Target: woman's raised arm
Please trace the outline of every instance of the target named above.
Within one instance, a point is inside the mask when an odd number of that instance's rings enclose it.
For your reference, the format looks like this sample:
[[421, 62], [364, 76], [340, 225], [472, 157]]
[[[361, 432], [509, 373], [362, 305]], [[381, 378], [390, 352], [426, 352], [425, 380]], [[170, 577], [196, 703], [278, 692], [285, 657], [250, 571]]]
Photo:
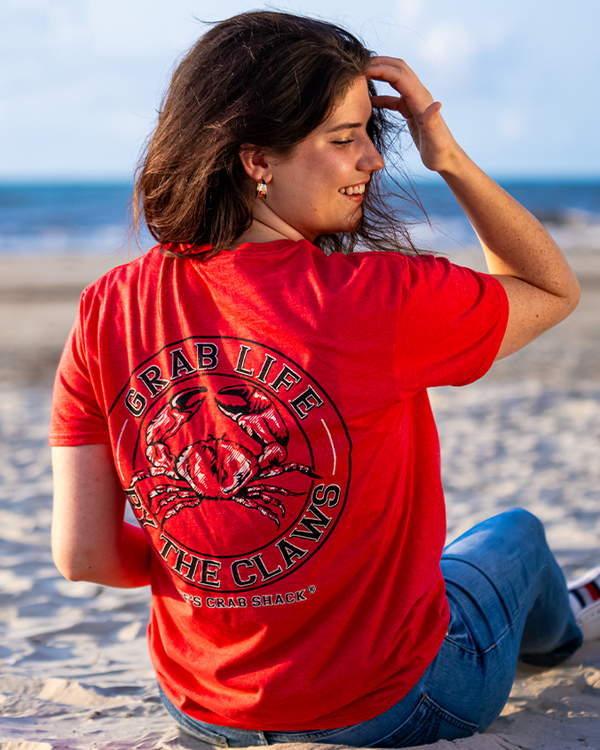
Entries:
[[52, 529], [52, 550], [55, 563], [62, 574], [70, 580], [85, 580], [109, 586], [126, 588], [143, 586], [150, 583], [150, 544], [141, 528], [124, 522], [125, 497], [115, 469], [109, 445], [100, 444], [70, 447], [56, 447], [52, 449], [54, 481], [54, 503]]
[[389, 83], [401, 96], [372, 96], [372, 106], [396, 110], [405, 118], [425, 167], [439, 173], [448, 185], [470, 221], [482, 245], [489, 270], [502, 284], [508, 296], [510, 313], [506, 333], [496, 359], [502, 358], [518, 350], [568, 316], [576, 308], [580, 295], [578, 282], [557, 245], [535, 217], [509, 195], [474, 164], [454, 139], [440, 113], [441, 104], [435, 100], [404, 61], [395, 58], [375, 57], [367, 74], [369, 78]]

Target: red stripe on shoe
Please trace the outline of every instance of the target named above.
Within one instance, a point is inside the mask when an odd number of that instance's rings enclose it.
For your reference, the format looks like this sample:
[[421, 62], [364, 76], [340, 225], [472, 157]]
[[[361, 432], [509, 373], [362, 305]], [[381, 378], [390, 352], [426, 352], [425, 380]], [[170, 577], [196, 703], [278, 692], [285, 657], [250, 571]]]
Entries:
[[595, 582], [591, 582], [586, 584], [584, 588], [588, 591], [593, 601], [600, 599], [600, 591], [598, 587]]

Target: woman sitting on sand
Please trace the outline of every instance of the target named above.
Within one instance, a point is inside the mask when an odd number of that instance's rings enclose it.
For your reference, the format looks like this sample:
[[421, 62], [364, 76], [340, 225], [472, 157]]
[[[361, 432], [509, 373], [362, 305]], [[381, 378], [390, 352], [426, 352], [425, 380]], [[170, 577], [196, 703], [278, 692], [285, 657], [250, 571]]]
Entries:
[[[554, 665], [572, 654], [582, 643], [563, 576], [546, 545], [542, 524], [526, 511], [512, 511], [485, 521], [444, 549], [445, 522], [438, 442], [426, 388], [466, 384], [570, 314], [579, 300], [578, 284], [556, 245], [535, 219], [474, 165], [454, 140], [430, 94], [403, 60], [374, 57], [350, 33], [324, 22], [273, 12], [252, 12], [216, 24], [178, 66], [138, 174], [136, 191], [147, 225], [160, 244], [143, 257], [108, 273], [86, 291], [56, 379], [51, 431], [55, 476], [54, 556], [66, 578], [122, 587], [153, 585], [148, 643], [166, 708], [187, 732], [219, 747], [303, 741], [396, 747], [468, 736], [492, 724], [508, 698], [518, 657], [535, 664]], [[426, 167], [442, 175], [479, 234], [491, 276], [415, 252], [402, 224], [383, 202], [382, 153], [395, 133], [386, 109], [404, 116]], [[140, 526], [123, 523], [125, 497], [131, 502]], [[393, 95], [375, 95], [373, 79], [391, 85]]]

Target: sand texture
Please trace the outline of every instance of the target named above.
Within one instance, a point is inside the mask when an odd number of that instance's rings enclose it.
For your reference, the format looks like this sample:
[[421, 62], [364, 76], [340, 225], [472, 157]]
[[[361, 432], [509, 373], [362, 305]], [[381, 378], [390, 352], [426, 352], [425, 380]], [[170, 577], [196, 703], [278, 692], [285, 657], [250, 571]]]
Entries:
[[[153, 750], [207, 747], [177, 731], [159, 701], [144, 637], [150, 599], [148, 590], [121, 590], [63, 580], [52, 563], [50, 546], [52, 480], [47, 435], [52, 374], [76, 311], [79, 291], [107, 268], [127, 259], [122, 257], [87, 258], [74, 256], [57, 259], [0, 258], [0, 533], [0, 750]], [[494, 513], [518, 506], [531, 510], [544, 522], [551, 547], [570, 578], [600, 561], [600, 254], [573, 250], [569, 253], [583, 286], [583, 300], [576, 314], [523, 351], [496, 365], [484, 379], [464, 389], [443, 388], [431, 393], [440, 433], [448, 508], [449, 540]], [[440, 750], [565, 750], [600, 747], [600, 644], [587, 644], [563, 666], [552, 670], [519, 667], [511, 697], [500, 718], [485, 734], [452, 742], [441, 741], [432, 746]], [[477, 256], [466, 254], [461, 260], [478, 265]]]

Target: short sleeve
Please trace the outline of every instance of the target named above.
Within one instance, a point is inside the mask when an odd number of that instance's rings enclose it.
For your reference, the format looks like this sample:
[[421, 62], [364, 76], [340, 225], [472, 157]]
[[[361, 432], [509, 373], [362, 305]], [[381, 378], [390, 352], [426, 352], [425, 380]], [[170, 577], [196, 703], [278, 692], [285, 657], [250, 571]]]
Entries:
[[85, 292], [80, 305], [79, 315], [74, 324], [62, 354], [55, 380], [52, 403], [49, 440], [50, 446], [72, 446], [105, 443], [110, 443], [108, 427], [105, 417], [98, 402], [91, 378], [87, 359], [84, 334], [83, 315]]
[[446, 385], [465, 385], [482, 377], [493, 363], [503, 338], [508, 320], [508, 300], [502, 285], [491, 275], [479, 273], [433, 256], [424, 256], [417, 258], [408, 258], [405, 268], [394, 347], [394, 370], [401, 395], [412, 393], [424, 388]]

